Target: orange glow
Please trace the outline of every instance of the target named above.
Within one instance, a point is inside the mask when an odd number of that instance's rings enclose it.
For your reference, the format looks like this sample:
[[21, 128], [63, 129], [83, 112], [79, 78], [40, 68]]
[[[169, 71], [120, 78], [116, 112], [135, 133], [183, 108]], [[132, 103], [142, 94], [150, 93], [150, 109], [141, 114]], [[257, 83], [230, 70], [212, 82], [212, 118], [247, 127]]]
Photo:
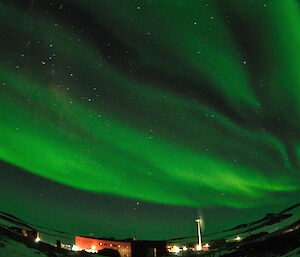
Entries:
[[120, 253], [121, 257], [130, 257], [132, 256], [131, 249], [131, 243], [129, 242], [115, 241], [109, 240], [105, 240], [93, 238], [91, 238], [76, 236], [75, 239], [75, 245], [82, 250], [84, 250], [90, 252], [97, 252], [105, 248], [113, 249], [118, 251]]

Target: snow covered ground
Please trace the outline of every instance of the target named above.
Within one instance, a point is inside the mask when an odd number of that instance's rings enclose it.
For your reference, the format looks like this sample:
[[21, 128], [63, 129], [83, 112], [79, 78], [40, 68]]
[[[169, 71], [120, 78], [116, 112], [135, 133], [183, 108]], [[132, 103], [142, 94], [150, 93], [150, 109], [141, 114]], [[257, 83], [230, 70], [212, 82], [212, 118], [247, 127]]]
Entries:
[[25, 245], [24, 244], [17, 241], [12, 240], [9, 238], [0, 238], [0, 256], [3, 257], [11, 257], [9, 256], [16, 257], [47, 257], [47, 255], [33, 248], [30, 248]]

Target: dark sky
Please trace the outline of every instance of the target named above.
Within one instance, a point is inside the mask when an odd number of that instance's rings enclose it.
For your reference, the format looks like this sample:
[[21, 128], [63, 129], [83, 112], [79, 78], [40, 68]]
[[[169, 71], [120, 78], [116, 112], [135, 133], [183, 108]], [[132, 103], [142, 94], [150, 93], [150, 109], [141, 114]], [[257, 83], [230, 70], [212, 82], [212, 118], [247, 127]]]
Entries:
[[0, 208], [38, 225], [78, 234], [93, 233], [98, 236], [130, 237], [135, 234], [142, 239], [157, 239], [196, 235], [194, 219], [200, 215], [204, 216], [205, 232], [211, 232], [249, 221], [293, 204], [299, 200], [300, 192], [299, 98], [300, 36], [296, 33], [300, 28], [300, 7], [297, 1], [225, 1], [198, 1], [72, 0], [49, 1], [27, 0], [0, 1], [0, 183]]

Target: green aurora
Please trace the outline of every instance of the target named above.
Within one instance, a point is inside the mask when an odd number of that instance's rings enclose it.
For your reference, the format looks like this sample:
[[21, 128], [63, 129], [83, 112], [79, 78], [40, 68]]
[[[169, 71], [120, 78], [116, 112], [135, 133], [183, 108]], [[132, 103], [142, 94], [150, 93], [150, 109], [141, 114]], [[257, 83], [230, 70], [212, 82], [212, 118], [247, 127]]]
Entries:
[[[0, 159], [22, 169], [54, 181], [83, 190], [165, 204], [198, 207], [221, 206], [244, 208], [289, 201], [291, 195], [300, 196], [300, 75], [300, 33], [300, 5], [294, 0], [254, 1], [192, 1], [171, 0], [159, 1], [71, 0], [58, 4], [41, 3], [24, 6], [15, 0], [0, 4], [0, 81]], [[85, 21], [71, 15], [72, 10], [79, 10], [89, 17]], [[61, 8], [61, 15], [53, 15], [55, 9]], [[94, 28], [84, 29], [84, 25], [94, 24]]]

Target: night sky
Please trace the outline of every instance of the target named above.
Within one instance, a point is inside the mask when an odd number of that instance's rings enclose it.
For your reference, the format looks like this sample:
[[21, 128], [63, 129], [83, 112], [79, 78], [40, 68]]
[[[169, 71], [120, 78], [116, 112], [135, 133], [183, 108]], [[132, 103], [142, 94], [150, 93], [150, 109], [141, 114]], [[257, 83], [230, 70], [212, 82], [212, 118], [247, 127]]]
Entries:
[[231, 0], [227, 1], [199, 0], [53, 0], [0, 0], [0, 210], [8, 212], [35, 224], [72, 233], [85, 234], [92, 233], [98, 236], [132, 237], [134, 233], [141, 239], [157, 239], [196, 235], [195, 218], [201, 214], [205, 220], [205, 231], [211, 232], [254, 219], [296, 203], [300, 197], [300, 33], [300, 4], [295, 0]]

